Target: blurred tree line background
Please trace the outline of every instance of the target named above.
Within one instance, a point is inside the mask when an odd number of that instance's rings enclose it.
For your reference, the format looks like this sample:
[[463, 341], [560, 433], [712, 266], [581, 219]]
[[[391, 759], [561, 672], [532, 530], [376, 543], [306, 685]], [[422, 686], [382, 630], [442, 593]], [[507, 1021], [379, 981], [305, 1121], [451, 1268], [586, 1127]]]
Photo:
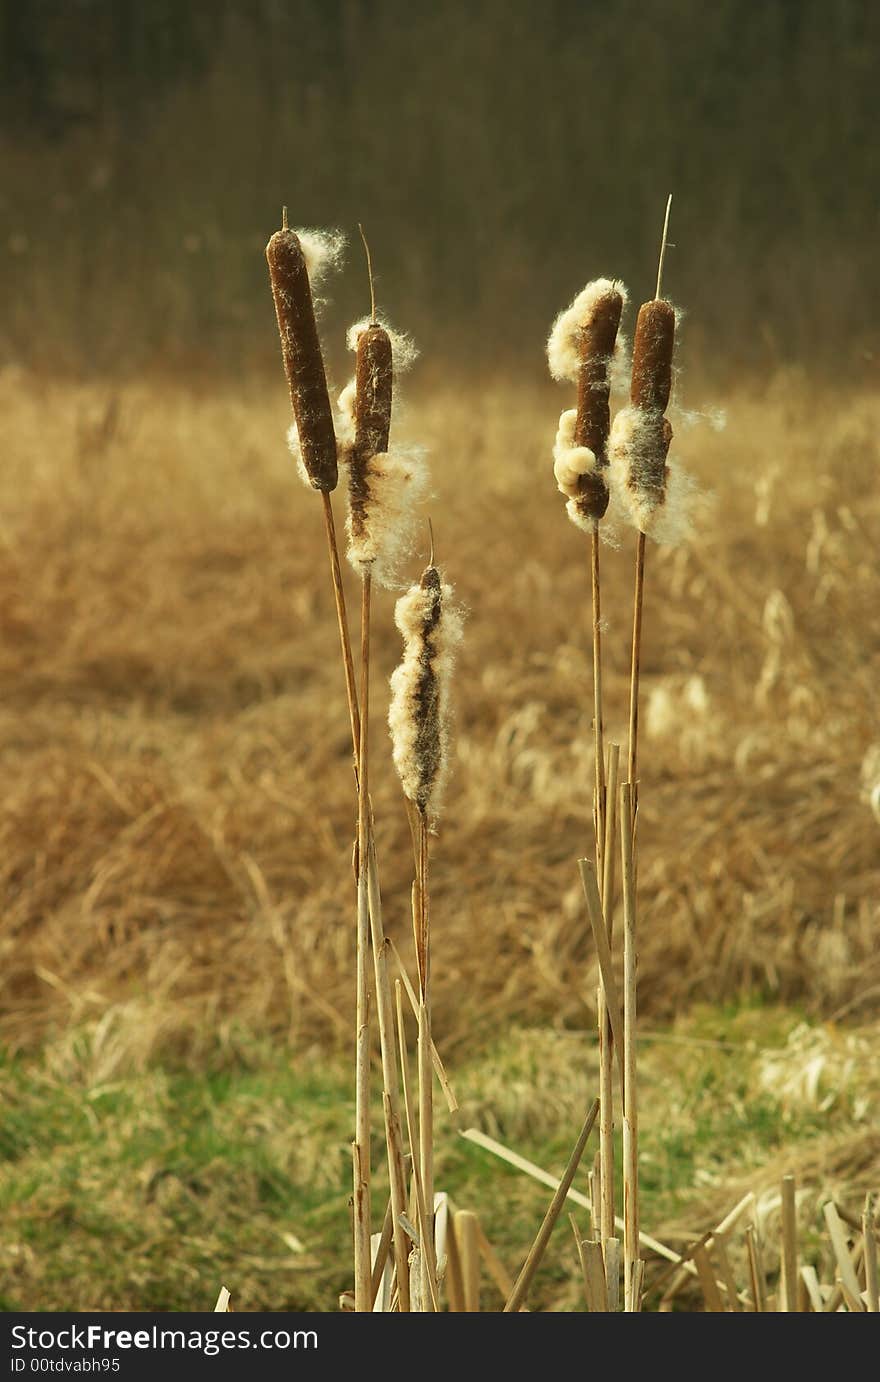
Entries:
[[538, 364], [549, 320], [583, 282], [599, 273], [623, 275], [638, 300], [651, 295], [665, 195], [675, 193], [667, 290], [688, 309], [690, 339], [707, 366], [741, 368], [794, 361], [810, 368], [870, 369], [875, 339], [880, 153], [877, 118], [880, 5], [871, 0], [432, 0], [1, 0], [0, 360], [80, 370], [186, 367], [234, 371], [277, 360], [262, 247], [287, 201], [293, 224], [338, 226], [353, 236], [348, 273], [328, 290], [346, 319], [368, 306], [356, 222], [369, 230], [383, 309], [452, 367], [475, 370], [517, 355]]

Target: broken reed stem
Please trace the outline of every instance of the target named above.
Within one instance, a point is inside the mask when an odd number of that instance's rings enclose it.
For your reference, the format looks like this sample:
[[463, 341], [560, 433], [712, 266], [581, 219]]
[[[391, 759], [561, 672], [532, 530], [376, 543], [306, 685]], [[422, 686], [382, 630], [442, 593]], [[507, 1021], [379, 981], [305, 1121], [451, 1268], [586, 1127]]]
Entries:
[[370, 932], [368, 870], [369, 840], [369, 804], [368, 759], [370, 632], [371, 580], [368, 572], [362, 580], [361, 637], [360, 734], [358, 765], [358, 864], [357, 891], [356, 1100], [356, 1143], [359, 1151], [355, 1159], [355, 1312], [371, 1311], [370, 1286], [370, 1052], [369, 992], [368, 981]]
[[556, 1189], [541, 1226], [504, 1308], [504, 1313], [518, 1312], [524, 1303], [536, 1271], [542, 1259], [554, 1227], [570, 1190], [588, 1140], [599, 1111], [599, 1100], [595, 1099], [590, 1107], [565, 1171]]
[[[597, 1020], [599, 1043], [600, 1083], [599, 1093], [600, 1101], [599, 1157], [600, 1173], [600, 1237], [603, 1244], [615, 1235], [614, 1134], [613, 1093], [613, 1037], [601, 975], [597, 998]], [[606, 797], [606, 804], [611, 802], [611, 809], [605, 811], [605, 832], [601, 897], [610, 946], [613, 925], [614, 863], [615, 854], [614, 843], [620, 750], [618, 745], [612, 744], [609, 751]]]
[[781, 1219], [782, 1233], [780, 1311], [790, 1313], [798, 1311], [799, 1277], [797, 1254], [797, 1226], [795, 1180], [793, 1175], [789, 1174], [782, 1177], [781, 1192]]
[[631, 834], [635, 829], [635, 817], [638, 805], [638, 738], [640, 670], [646, 536], [640, 530], [637, 541], [634, 593], [630, 692], [627, 777], [632, 789], [632, 817], [630, 823]]
[[624, 1154], [623, 1176], [624, 1184], [624, 1267], [625, 1311], [635, 1310], [632, 1291], [639, 1254], [638, 1116], [637, 1087], [637, 1045], [636, 1038], [637, 1004], [636, 898], [632, 830], [633, 811], [631, 782], [620, 787], [620, 816], [624, 933], [624, 987], [623, 1010], [624, 1044], [624, 1105], [623, 1128]]

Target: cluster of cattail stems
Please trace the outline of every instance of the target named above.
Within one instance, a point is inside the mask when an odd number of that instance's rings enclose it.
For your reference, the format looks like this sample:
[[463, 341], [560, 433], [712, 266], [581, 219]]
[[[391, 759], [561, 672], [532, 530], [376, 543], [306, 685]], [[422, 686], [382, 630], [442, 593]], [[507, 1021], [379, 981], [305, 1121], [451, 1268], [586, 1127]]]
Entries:
[[[634, 336], [629, 406], [610, 424], [611, 373], [620, 349], [618, 334], [627, 292], [617, 280], [600, 279], [588, 285], [556, 323], [547, 349], [554, 375], [577, 382], [577, 410], [562, 416], [554, 454], [556, 478], [573, 522], [589, 534], [592, 623], [595, 865], [581, 860], [581, 874], [599, 962], [597, 1017], [599, 1052], [599, 1152], [590, 1178], [595, 1223], [602, 1248], [608, 1309], [617, 1309], [619, 1286], [619, 1224], [623, 1227], [624, 1310], [640, 1309], [641, 1279], [638, 1170], [636, 844], [638, 797], [638, 718], [646, 539], [666, 501], [667, 459], [672, 430], [665, 416], [671, 388], [676, 311], [661, 295], [671, 199], [667, 202], [655, 296], [640, 307]], [[619, 745], [610, 745], [606, 760], [603, 707], [601, 616], [600, 529], [614, 491], [616, 507], [637, 529], [632, 635], [628, 741], [625, 774], [621, 783]], [[620, 1000], [611, 963], [617, 848], [620, 852], [623, 902], [623, 992]], [[622, 1097], [623, 1217], [615, 1213], [614, 1087], [616, 1063]], [[581, 1262], [587, 1270], [589, 1250]]]
[[[321, 495], [351, 729], [357, 796], [357, 943], [355, 1074], [355, 1136], [353, 1150], [354, 1309], [372, 1311], [387, 1251], [393, 1250], [397, 1310], [438, 1309], [437, 1269], [433, 1250], [433, 1069], [450, 1092], [431, 1036], [429, 832], [445, 770], [446, 675], [460, 623], [432, 558], [421, 580], [398, 602], [397, 621], [405, 641], [404, 660], [393, 684], [391, 721], [394, 755], [412, 818], [414, 848], [413, 920], [418, 968], [417, 995], [397, 960], [418, 1023], [417, 1124], [409, 1074], [401, 984], [398, 979], [396, 1010], [392, 996], [369, 786], [370, 677], [373, 574], [385, 582], [405, 536], [400, 529], [421, 489], [417, 465], [389, 452], [395, 369], [394, 342], [376, 315], [369, 247], [364, 236], [372, 298], [370, 320], [353, 327], [349, 339], [356, 353], [355, 379], [340, 399], [340, 446], [328, 392], [306, 257], [300, 237], [288, 226], [285, 208], [281, 229], [270, 238], [266, 253], [295, 425], [293, 439], [304, 477]], [[370, 952], [384, 1087], [383, 1102], [390, 1194], [383, 1232], [372, 1262], [370, 1132], [371, 1007]], [[337, 484], [340, 460], [347, 471], [349, 557], [361, 581], [359, 676], [355, 668], [331, 495]], [[400, 1101], [401, 1078], [412, 1169], [413, 1205], [408, 1195]], [[412, 1251], [412, 1214], [418, 1221], [417, 1249]]]
[[[295, 445], [307, 483], [321, 494], [351, 728], [357, 796], [357, 928], [355, 1130], [353, 1153], [354, 1307], [359, 1313], [373, 1309], [378, 1264], [372, 1262], [370, 1153], [371, 963], [380, 1049], [390, 1197], [379, 1253], [393, 1247], [398, 1310], [438, 1308], [439, 1290], [434, 1250], [433, 1067], [438, 1061], [432, 1037], [430, 880], [430, 835], [447, 769], [447, 686], [461, 621], [432, 556], [419, 581], [398, 601], [395, 618], [404, 641], [404, 658], [394, 675], [389, 719], [395, 760], [410, 814], [414, 861], [412, 908], [418, 988], [409, 994], [418, 1022], [417, 1103], [410, 1080], [400, 982], [392, 1000], [369, 787], [370, 671], [373, 576], [385, 582], [400, 540], [400, 519], [419, 490], [417, 469], [389, 453], [396, 347], [376, 314], [369, 252], [371, 315], [348, 336], [357, 356], [354, 379], [340, 399], [340, 433], [331, 410], [304, 246], [284, 215], [283, 226], [268, 242], [267, 257], [295, 425]], [[666, 502], [666, 460], [672, 431], [664, 415], [670, 394], [675, 312], [660, 295], [668, 222], [668, 206], [656, 296], [640, 308], [634, 342], [630, 405], [610, 421], [611, 372], [626, 295], [622, 283], [604, 279], [588, 286], [555, 326], [565, 377], [577, 378], [577, 407], [561, 419], [554, 466], [573, 521], [590, 535], [593, 679], [595, 864], [582, 861], [582, 878], [599, 960], [600, 1145], [591, 1183], [611, 1309], [617, 1305], [619, 1249], [614, 1193], [614, 1072], [616, 1063], [623, 1103], [623, 1237], [624, 1309], [640, 1308], [641, 1274], [638, 1189], [638, 1119], [636, 1069], [636, 828], [638, 779], [638, 696], [646, 531]], [[626, 779], [620, 784], [620, 749], [611, 744], [606, 764], [603, 719], [599, 528], [610, 502], [609, 474], [616, 481], [638, 530], [631, 672], [630, 723]], [[361, 582], [359, 676], [352, 651], [332, 500], [342, 462], [348, 478], [350, 558]], [[623, 891], [623, 996], [618, 996], [611, 959], [616, 857], [619, 848]], [[408, 1198], [399, 1081], [411, 1158], [412, 1198]]]

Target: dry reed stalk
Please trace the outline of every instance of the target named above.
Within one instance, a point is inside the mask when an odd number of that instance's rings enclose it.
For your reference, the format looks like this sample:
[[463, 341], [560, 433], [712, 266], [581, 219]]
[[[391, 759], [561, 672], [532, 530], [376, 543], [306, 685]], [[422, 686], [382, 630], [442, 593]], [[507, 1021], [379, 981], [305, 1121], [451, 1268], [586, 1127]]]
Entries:
[[593, 1166], [588, 1174], [589, 1201], [590, 1206], [591, 1233], [601, 1239], [602, 1199], [601, 1158], [598, 1151], [595, 1156]]
[[862, 1229], [864, 1253], [866, 1308], [869, 1313], [880, 1313], [880, 1289], [878, 1289], [878, 1252], [876, 1226], [876, 1196], [870, 1192], [866, 1198], [865, 1206], [862, 1218]]
[[811, 1265], [805, 1265], [801, 1267], [800, 1276], [806, 1292], [809, 1304], [815, 1313], [825, 1313], [825, 1304], [821, 1286], [815, 1268]]
[[603, 1247], [608, 1304], [609, 1312], [618, 1313], [620, 1306], [620, 1242], [619, 1238], [612, 1236], [605, 1240]]
[[371, 1242], [371, 1294], [372, 1308], [375, 1312], [379, 1289], [382, 1284], [392, 1242], [394, 1221], [392, 1201], [389, 1196], [382, 1224], [382, 1228], [379, 1234], [373, 1234]]
[[383, 1078], [383, 1105], [394, 1230], [394, 1251], [400, 1297], [400, 1311], [406, 1313], [409, 1309], [408, 1274], [406, 1267], [408, 1252], [404, 1233], [400, 1227], [400, 1214], [404, 1211], [406, 1202], [406, 1177], [399, 1104], [398, 1070], [394, 1036], [394, 1021], [374, 838], [371, 821], [368, 848], [368, 877], [369, 909], [376, 990], [376, 1004]]
[[346, 692], [352, 737], [355, 772], [357, 776], [357, 770], [361, 732], [356, 680], [351, 644], [335, 523], [330, 495], [324, 491], [322, 495], [325, 532], [327, 538], [330, 567], [341, 653], [346, 685]]
[[461, 1268], [463, 1292], [463, 1311], [467, 1313], [476, 1313], [480, 1311], [480, 1262], [479, 1229], [477, 1215], [471, 1211], [461, 1210], [454, 1215], [453, 1226]]
[[[460, 1136], [519, 1170], [538, 1182], [554, 1190], [558, 1188], [559, 1180], [535, 1163], [517, 1153], [497, 1140], [475, 1128], [461, 1130]], [[685, 1258], [655, 1237], [640, 1230], [639, 1241], [641, 1248], [672, 1264], [673, 1269], [680, 1267], [686, 1279], [697, 1275], [695, 1267]], [[584, 1209], [593, 1211], [598, 1223], [598, 1205], [592, 1207], [590, 1199], [572, 1187], [567, 1190], [567, 1198]], [[617, 1228], [624, 1230], [624, 1221], [619, 1216], [614, 1221]]]
[[585, 1302], [589, 1311], [592, 1305], [591, 1282], [589, 1278], [588, 1267], [584, 1247], [584, 1241], [581, 1236], [580, 1229], [574, 1214], [570, 1213], [568, 1217], [574, 1236], [578, 1259], [581, 1270]]
[[594, 867], [590, 861], [581, 858], [578, 862], [591, 927], [596, 947], [598, 963], [606, 998], [606, 1004], [614, 1045], [622, 1089], [626, 1083], [623, 1064], [624, 1037], [622, 1013], [617, 990], [607, 929], [604, 918]]
[[369, 768], [368, 747], [370, 636], [370, 578], [368, 573], [362, 583], [360, 722], [361, 726], [358, 765], [357, 973], [356, 1100], [355, 1215], [355, 1312], [366, 1312], [371, 1309], [370, 1290], [370, 1061], [369, 966], [370, 926], [368, 871], [369, 839]]
[[716, 1280], [715, 1274], [705, 1245], [699, 1245], [693, 1251], [692, 1258], [697, 1269], [700, 1283], [704, 1297], [706, 1311], [712, 1313], [724, 1313], [724, 1304]]
[[465, 1302], [462, 1263], [458, 1247], [458, 1240], [455, 1229], [453, 1213], [450, 1218], [447, 1233], [447, 1269], [445, 1278], [447, 1291], [448, 1312], [453, 1313], [461, 1313], [465, 1311]]
[[484, 1265], [504, 1300], [508, 1298], [514, 1287], [514, 1280], [498, 1256], [494, 1248], [488, 1239], [478, 1218], [477, 1220], [477, 1232], [480, 1252]]
[[214, 1313], [221, 1312], [230, 1312], [230, 1292], [225, 1286], [221, 1286], [214, 1308]]
[[746, 1228], [746, 1238], [750, 1275], [752, 1299], [754, 1312], [761, 1313], [767, 1312], [766, 1281], [757, 1230], [754, 1224], [750, 1223]]
[[524, 1304], [533, 1279], [542, 1259], [554, 1227], [575, 1177], [588, 1139], [599, 1113], [599, 1102], [597, 1098], [590, 1107], [564, 1173], [556, 1189], [541, 1226], [504, 1308], [505, 1313], [517, 1313]]
[[835, 1205], [831, 1202], [825, 1205], [823, 1211], [837, 1265], [839, 1276], [839, 1284], [850, 1310], [854, 1312], [861, 1312], [866, 1309], [861, 1297], [861, 1290], [856, 1272], [846, 1239], [843, 1223]]
[[[614, 1191], [613, 1036], [601, 978], [597, 995], [597, 1023], [599, 1038], [599, 1087], [600, 1109], [599, 1152], [601, 1211], [600, 1237], [603, 1244], [614, 1235], [615, 1198]], [[601, 897], [610, 943], [612, 938], [614, 901], [615, 824], [618, 813], [614, 809], [605, 812], [605, 836], [602, 854], [603, 862]], [[613, 743], [609, 749], [606, 785], [606, 801], [617, 802], [620, 747]]]
[[[420, 1171], [418, 1151], [419, 1139], [414, 1117], [403, 1011], [401, 983], [396, 981], [396, 1011], [401, 1075], [403, 1087], [405, 1116], [412, 1160], [412, 1177], [418, 1227], [416, 1238], [419, 1250], [419, 1269], [417, 1273], [410, 1272], [410, 1288], [415, 1277], [418, 1282], [419, 1309], [423, 1312], [428, 1310], [439, 1311], [436, 1280], [436, 1263], [434, 1259], [433, 1212], [429, 1213]], [[412, 1310], [417, 1310], [416, 1301], [410, 1303]], [[405, 1223], [405, 1216], [401, 1216], [401, 1221]], [[424, 1288], [428, 1288], [426, 1294], [422, 1294]]]
[[624, 1158], [623, 1171], [624, 1193], [624, 1264], [625, 1310], [632, 1310], [631, 1286], [634, 1264], [639, 1260], [638, 1112], [637, 1079], [637, 1004], [636, 898], [632, 828], [632, 783], [624, 783], [620, 789], [620, 824], [623, 896], [624, 938], [624, 998], [623, 1003], [624, 1075]]
[[738, 1293], [727, 1247], [727, 1234], [716, 1229], [712, 1237], [712, 1248], [718, 1267], [719, 1274], [725, 1291], [727, 1302], [727, 1310], [731, 1312], [739, 1312]]
[[[418, 917], [414, 917], [420, 990], [418, 1014], [417, 1061], [419, 1101], [419, 1156], [424, 1195], [430, 1217], [429, 1230], [433, 1234], [433, 1205], [434, 1189], [433, 1156], [434, 1115], [433, 1106], [433, 1084], [431, 1058], [430, 959], [429, 877], [428, 828], [424, 813], [420, 812], [418, 876], [415, 892], [418, 908]], [[427, 1258], [423, 1253], [423, 1269], [426, 1274], [430, 1268]], [[427, 1294], [425, 1282], [422, 1294]]]
[[782, 1233], [780, 1299], [780, 1311], [787, 1313], [797, 1312], [800, 1280], [798, 1268], [797, 1237], [797, 1221], [795, 1179], [793, 1175], [789, 1174], [782, 1177], [781, 1190], [781, 1223]]
[[[432, 1039], [431, 1046], [432, 1062], [435, 1074], [444, 1094], [450, 1114], [456, 1114], [459, 1109], [459, 1104], [450, 1083], [443, 1063], [435, 1044]], [[399, 952], [392, 938], [389, 937], [387, 943], [394, 957], [414, 1017], [418, 1020], [418, 999]]]
[[588, 1308], [592, 1313], [605, 1313], [609, 1311], [605, 1265], [601, 1242], [596, 1239], [578, 1240], [578, 1247], [586, 1288]]

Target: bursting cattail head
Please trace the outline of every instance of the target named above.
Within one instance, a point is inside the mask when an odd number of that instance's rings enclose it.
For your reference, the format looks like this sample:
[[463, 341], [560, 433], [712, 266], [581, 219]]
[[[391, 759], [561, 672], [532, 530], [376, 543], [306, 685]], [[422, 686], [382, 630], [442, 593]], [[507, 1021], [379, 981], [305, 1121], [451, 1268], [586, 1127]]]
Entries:
[[691, 533], [695, 489], [691, 480], [668, 455], [673, 433], [665, 412], [670, 400], [673, 369], [672, 365], [677, 316], [674, 306], [664, 299], [655, 299], [640, 306], [634, 338], [630, 405], [618, 412], [611, 429], [609, 448], [612, 487], [620, 505], [636, 528], [660, 543], [675, 544]]
[[396, 603], [395, 620], [404, 640], [403, 660], [392, 675], [389, 718], [394, 760], [405, 794], [423, 816], [436, 818], [449, 769], [450, 684], [455, 652], [462, 636], [463, 616], [452, 603], [453, 589], [443, 581], [435, 565], [427, 566], [418, 584], [414, 584]]
[[[286, 226], [270, 237], [266, 252], [285, 369], [295, 421], [297, 450], [310, 485], [319, 491], [331, 492], [337, 485], [337, 448], [323, 359], [317, 331], [306, 251], [300, 237]], [[315, 232], [305, 233], [313, 261], [318, 261]]]
[[568, 497], [567, 511], [573, 523], [592, 532], [608, 508], [609, 494], [605, 471], [608, 465], [607, 446], [610, 424], [610, 401], [612, 361], [623, 351], [618, 339], [620, 319], [627, 296], [623, 283], [601, 277], [587, 285], [555, 322], [548, 343], [548, 359], [552, 377], [578, 383], [577, 408], [562, 414], [554, 448], [554, 472], [559, 490]]
[[414, 449], [389, 448], [394, 383], [398, 375], [410, 366], [417, 353], [411, 341], [382, 322], [373, 320], [356, 323], [348, 333], [348, 346], [356, 352], [356, 375], [339, 397], [340, 435], [345, 443], [342, 458], [347, 467], [349, 511], [347, 523], [349, 561], [362, 575], [368, 570], [381, 585], [392, 586], [399, 563], [411, 548], [414, 512], [427, 484], [423, 455]]

